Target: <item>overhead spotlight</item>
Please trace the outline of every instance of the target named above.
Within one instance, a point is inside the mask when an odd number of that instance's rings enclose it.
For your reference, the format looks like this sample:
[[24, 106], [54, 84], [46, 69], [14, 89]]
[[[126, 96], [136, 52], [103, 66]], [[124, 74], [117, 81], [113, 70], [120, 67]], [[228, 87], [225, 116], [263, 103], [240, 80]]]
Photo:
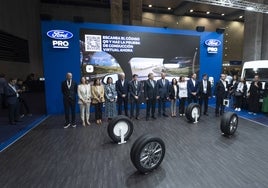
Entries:
[[193, 12], [193, 9], [191, 9], [190, 12]]
[[171, 10], [171, 7], [168, 7], [168, 10]]
[[150, 4], [147, 6], [151, 8], [153, 6]]
[[224, 28], [216, 28], [216, 32], [219, 34], [223, 34], [225, 30]]
[[239, 16], [239, 19], [242, 19], [243, 17], [244, 16]]
[[226, 14], [222, 13], [221, 16], [224, 16]]
[[197, 26], [196, 29], [197, 32], [204, 32], [205, 28], [205, 26]]
[[209, 10], [208, 12], [207, 10], [206, 14], [210, 14]]

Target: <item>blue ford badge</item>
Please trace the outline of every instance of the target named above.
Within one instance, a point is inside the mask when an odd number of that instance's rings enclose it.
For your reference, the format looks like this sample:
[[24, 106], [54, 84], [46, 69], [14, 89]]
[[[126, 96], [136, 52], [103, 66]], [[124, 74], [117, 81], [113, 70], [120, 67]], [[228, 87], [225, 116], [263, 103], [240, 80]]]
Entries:
[[216, 47], [221, 45], [221, 41], [216, 39], [209, 39], [205, 41], [205, 44], [208, 46], [212, 47]]
[[47, 32], [47, 36], [54, 39], [63, 40], [69, 39], [73, 37], [73, 34], [71, 32], [64, 30], [51, 30]]

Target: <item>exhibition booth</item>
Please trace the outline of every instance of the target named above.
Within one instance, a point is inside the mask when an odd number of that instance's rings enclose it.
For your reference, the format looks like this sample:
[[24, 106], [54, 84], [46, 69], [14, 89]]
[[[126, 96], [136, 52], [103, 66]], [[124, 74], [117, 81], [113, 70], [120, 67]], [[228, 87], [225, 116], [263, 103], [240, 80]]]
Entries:
[[166, 28], [145, 27], [107, 24], [85, 23], [78, 23], [63, 21], [42, 21], [42, 42], [45, 85], [46, 105], [48, 114], [59, 114], [63, 113], [63, 105], [61, 89], [61, 83], [65, 78], [67, 72], [71, 72], [75, 81], [79, 83], [81, 76], [85, 76], [90, 83], [95, 78], [100, 78], [105, 85], [107, 76], [114, 77], [113, 81], [116, 81], [118, 73], [124, 72], [129, 81], [131, 78], [132, 74], [138, 74], [141, 81], [146, 80], [148, 73], [153, 72], [157, 80], [161, 72], [165, 72], [169, 80], [183, 76], [188, 76], [193, 72], [197, 73], [200, 80], [203, 73], [205, 73], [209, 76], [212, 83], [218, 80], [222, 69], [223, 34], [215, 32], [201, 32], [190, 30], [182, 30]]

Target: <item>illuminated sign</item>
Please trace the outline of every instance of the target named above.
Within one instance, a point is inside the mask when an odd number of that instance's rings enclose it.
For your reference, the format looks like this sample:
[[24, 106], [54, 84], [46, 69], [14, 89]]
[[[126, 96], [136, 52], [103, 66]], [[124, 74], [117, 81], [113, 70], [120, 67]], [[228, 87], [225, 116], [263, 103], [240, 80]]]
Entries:
[[207, 52], [210, 53], [218, 53], [218, 46], [222, 45], [221, 44], [221, 41], [216, 39], [209, 39], [205, 41], [205, 43], [208, 47], [207, 48]]
[[73, 36], [74, 35], [70, 32], [65, 30], [51, 30], [47, 32], [47, 36], [55, 40], [52, 40], [52, 47], [55, 48], [59, 48], [68, 49], [69, 47], [69, 42], [67, 40], [72, 38]]

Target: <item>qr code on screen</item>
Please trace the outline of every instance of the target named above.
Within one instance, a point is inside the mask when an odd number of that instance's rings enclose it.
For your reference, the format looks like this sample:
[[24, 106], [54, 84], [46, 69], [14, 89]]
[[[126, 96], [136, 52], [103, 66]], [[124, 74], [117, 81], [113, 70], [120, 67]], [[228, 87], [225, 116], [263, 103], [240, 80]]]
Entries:
[[85, 51], [92, 51], [90, 52], [102, 51], [101, 35], [85, 35]]

